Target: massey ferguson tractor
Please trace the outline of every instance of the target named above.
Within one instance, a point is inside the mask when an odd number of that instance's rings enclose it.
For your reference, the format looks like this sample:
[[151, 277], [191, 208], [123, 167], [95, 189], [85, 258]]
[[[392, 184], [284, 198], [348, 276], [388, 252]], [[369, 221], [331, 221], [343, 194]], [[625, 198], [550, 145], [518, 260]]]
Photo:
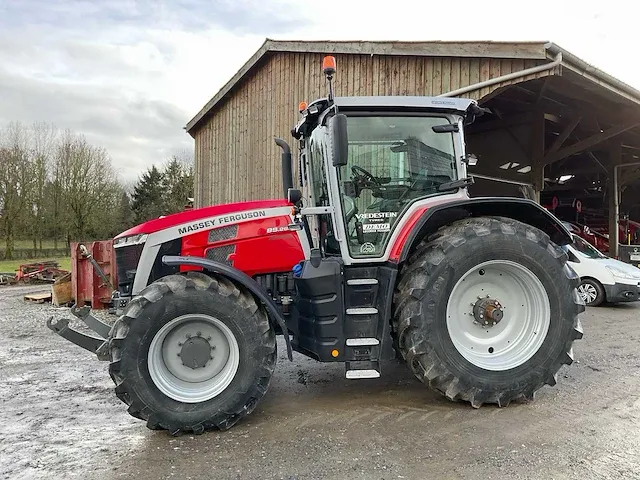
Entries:
[[555, 386], [558, 369], [573, 362], [572, 343], [583, 336], [578, 316], [586, 308], [576, 290], [579, 280], [560, 246], [572, 242], [568, 231], [552, 214], [531, 200], [516, 198], [469, 198], [467, 188], [472, 182], [466, 168], [477, 160], [465, 151], [464, 127], [486, 112], [474, 100], [438, 97], [334, 97], [332, 85], [336, 59], [326, 56], [322, 66], [328, 81], [328, 97], [300, 106], [301, 117], [291, 132], [298, 144], [299, 188], [294, 188], [291, 150], [284, 140], [275, 139], [282, 150], [283, 198], [204, 207], [154, 219], [125, 231], [114, 239], [117, 274], [116, 308], [121, 309], [113, 327], [100, 321], [85, 309], [73, 310], [97, 335], [88, 335], [69, 326], [69, 320], [47, 321], [50, 329], [107, 361], [117, 396], [127, 405], [129, 414], [146, 422], [149, 429], [165, 429], [173, 434], [230, 428], [254, 409], [268, 390], [276, 362], [276, 335], [282, 335], [290, 362], [295, 351], [321, 362], [342, 362], [347, 380], [379, 378], [386, 360], [403, 360], [420, 382], [451, 400], [468, 402], [473, 407], [530, 400], [543, 385]]

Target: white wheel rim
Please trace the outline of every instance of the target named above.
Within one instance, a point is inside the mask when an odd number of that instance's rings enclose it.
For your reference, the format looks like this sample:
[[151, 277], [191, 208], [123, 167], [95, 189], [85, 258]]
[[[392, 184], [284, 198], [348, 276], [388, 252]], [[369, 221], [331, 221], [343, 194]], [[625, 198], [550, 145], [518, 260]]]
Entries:
[[[217, 396], [227, 388], [237, 373], [239, 362], [239, 346], [231, 330], [220, 320], [211, 316], [200, 314], [189, 314], [175, 318], [163, 326], [154, 337], [148, 351], [148, 368], [152, 381], [161, 392], [174, 400], [186, 403], [197, 403], [206, 401]], [[192, 337], [199, 337], [198, 342], [203, 346], [206, 339], [212, 356], [202, 365], [194, 368], [184, 365], [181, 355], [185, 341]]]
[[598, 295], [596, 288], [592, 285], [587, 283], [583, 283], [578, 287], [578, 291], [581, 297], [585, 303], [591, 303], [595, 301]]
[[[515, 368], [527, 362], [542, 347], [550, 325], [550, 305], [547, 293], [541, 281], [527, 268], [517, 263], [504, 260], [492, 260], [476, 266], [463, 275], [453, 288], [447, 306], [447, 326], [449, 335], [456, 349], [467, 361], [480, 368], [493, 371], [503, 371]], [[474, 314], [474, 304], [487, 297], [498, 301], [503, 309], [503, 317], [495, 324], [483, 325]], [[482, 322], [488, 320], [485, 316]]]

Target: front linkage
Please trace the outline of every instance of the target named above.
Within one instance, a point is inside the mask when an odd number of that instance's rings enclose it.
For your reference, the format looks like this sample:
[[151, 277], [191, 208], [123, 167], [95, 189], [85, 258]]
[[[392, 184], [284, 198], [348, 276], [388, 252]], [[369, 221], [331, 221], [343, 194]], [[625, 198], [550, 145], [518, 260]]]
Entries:
[[90, 307], [86, 306], [79, 308], [74, 305], [70, 310], [73, 315], [84, 322], [85, 325], [98, 335], [87, 334], [79, 331], [69, 326], [69, 319], [65, 318], [60, 319], [54, 322], [53, 317], [49, 318], [46, 323], [48, 328], [60, 336], [73, 343], [97, 355], [98, 359], [106, 361], [109, 360], [109, 355], [108, 340], [112, 327], [93, 316], [90, 312]]
[[[112, 327], [98, 319], [90, 313], [91, 309], [88, 305], [78, 308], [75, 303], [70, 310], [71, 314], [80, 320], [97, 335], [88, 334], [77, 330], [69, 326], [70, 319], [63, 318], [56, 321], [51, 316], [46, 323], [48, 328], [60, 336], [73, 343], [97, 355], [99, 360], [109, 361], [109, 350], [108, 343]], [[99, 277], [109, 286], [113, 289], [112, 298], [113, 308], [117, 311], [121, 310], [126, 304], [119, 296], [119, 292], [115, 290], [112, 283], [88, 250], [84, 245], [80, 245], [79, 247], [82, 254], [87, 257]]]

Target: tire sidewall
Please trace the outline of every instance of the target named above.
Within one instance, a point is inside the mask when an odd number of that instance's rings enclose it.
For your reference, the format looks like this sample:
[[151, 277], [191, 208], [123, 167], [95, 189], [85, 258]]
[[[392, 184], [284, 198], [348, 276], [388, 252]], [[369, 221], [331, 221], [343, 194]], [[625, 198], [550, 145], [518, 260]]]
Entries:
[[[563, 320], [567, 315], [566, 301], [573, 302], [573, 291], [568, 280], [563, 262], [554, 255], [550, 255], [547, 246], [539, 242], [540, 238], [533, 241], [520, 234], [508, 235], [492, 230], [489, 235], [468, 238], [462, 248], [454, 248], [450, 250], [445, 261], [431, 273], [430, 289], [422, 300], [422, 306], [429, 332], [427, 334], [435, 355], [443, 361], [454, 376], [459, 378], [463, 384], [505, 389], [544, 382], [543, 374], [557, 364], [559, 354], [564, 354], [565, 339], [569, 336], [572, 323]], [[550, 323], [545, 339], [536, 353], [523, 364], [505, 371], [490, 371], [474, 365], [460, 354], [452, 342], [447, 324], [447, 304], [453, 288], [461, 277], [476, 266], [490, 260], [508, 260], [526, 267], [540, 280], [548, 296], [550, 309]]]
[[[163, 410], [180, 416], [180, 422], [188, 421], [188, 416], [193, 416], [194, 422], [208, 416], [213, 417], [223, 408], [233, 410], [232, 405], [239, 405], [249, 401], [251, 387], [256, 384], [260, 366], [265, 354], [257, 327], [257, 322], [252, 318], [254, 314], [231, 297], [225, 297], [212, 290], [187, 289], [175, 292], [169, 291], [160, 299], [152, 304], [148, 304], [131, 325], [126, 344], [122, 350], [121, 368], [126, 377], [138, 380], [134, 387], [138, 396], [154, 411]], [[211, 399], [199, 403], [196, 413], [191, 413], [195, 404], [181, 402], [168, 397], [157, 388], [149, 372], [148, 365], [148, 354], [150, 345], [154, 337], [164, 325], [176, 318], [189, 313], [206, 314], [218, 319], [230, 329], [236, 340], [239, 351], [239, 364], [233, 379], [223, 392]]]

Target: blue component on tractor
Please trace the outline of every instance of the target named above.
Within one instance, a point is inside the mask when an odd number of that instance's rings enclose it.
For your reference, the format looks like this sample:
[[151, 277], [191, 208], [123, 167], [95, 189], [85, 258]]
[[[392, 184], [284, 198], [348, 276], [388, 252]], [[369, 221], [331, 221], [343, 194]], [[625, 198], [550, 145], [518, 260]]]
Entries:
[[292, 268], [295, 277], [299, 277], [301, 274], [303, 269], [302, 262], [298, 263], [299, 264], [294, 265], [293, 270]]

